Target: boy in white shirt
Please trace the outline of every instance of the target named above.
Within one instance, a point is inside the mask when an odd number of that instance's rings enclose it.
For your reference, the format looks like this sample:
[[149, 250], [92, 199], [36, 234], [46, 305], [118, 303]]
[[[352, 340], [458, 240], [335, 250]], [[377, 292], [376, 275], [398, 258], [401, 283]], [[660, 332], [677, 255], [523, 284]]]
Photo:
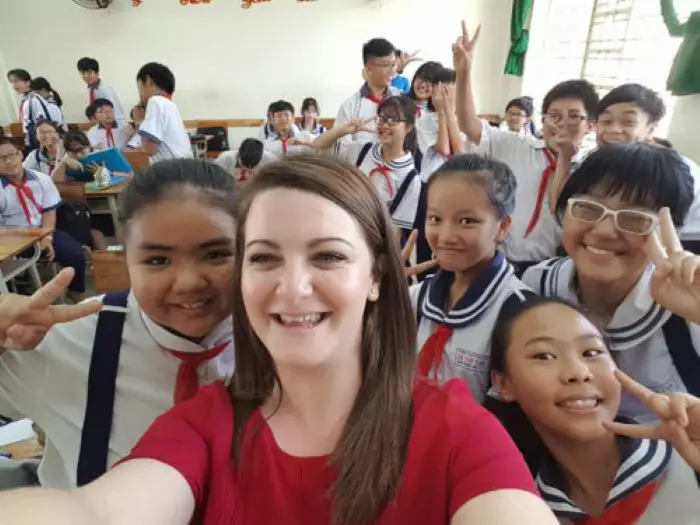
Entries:
[[107, 99], [113, 104], [115, 118], [120, 122], [125, 120], [124, 112], [118, 97], [114, 89], [102, 81], [100, 74], [99, 64], [97, 60], [93, 58], [83, 57], [77, 63], [77, 68], [80, 73], [83, 80], [86, 83], [89, 90], [89, 104], [93, 104], [97, 99]]
[[[401, 95], [400, 90], [391, 85], [396, 66], [395, 47], [388, 41], [381, 38], [374, 38], [363, 45], [363, 61], [364, 65], [363, 76], [366, 81], [364, 85], [341, 105], [335, 121], [335, 126], [344, 126], [354, 120], [366, 120], [376, 117], [378, 105], [385, 99], [391, 96]], [[376, 124], [369, 122], [367, 131], [362, 131], [342, 139], [364, 142], [371, 142], [377, 140]]]
[[91, 145], [99, 149], [116, 148], [120, 150], [123, 149], [128, 139], [126, 125], [122, 122], [116, 121], [112, 102], [106, 99], [99, 99], [94, 102], [93, 106], [94, 112], [98, 125], [90, 129], [87, 135]]
[[265, 150], [267, 153], [279, 158], [300, 153], [305, 149], [315, 137], [308, 131], [300, 131], [296, 125], [294, 116], [295, 108], [290, 102], [281, 100], [271, 104], [269, 113], [271, 117], [270, 124], [270, 130], [267, 138], [263, 141]]
[[173, 74], [167, 66], [152, 62], [142, 66], [137, 75], [137, 86], [141, 99], [146, 106], [145, 120], [140, 125], [138, 132], [142, 140], [142, 148], [149, 156], [152, 163], [165, 159], [182, 158], [192, 158], [193, 154], [189, 136], [177, 107], [171, 100], [175, 87], [175, 79]]

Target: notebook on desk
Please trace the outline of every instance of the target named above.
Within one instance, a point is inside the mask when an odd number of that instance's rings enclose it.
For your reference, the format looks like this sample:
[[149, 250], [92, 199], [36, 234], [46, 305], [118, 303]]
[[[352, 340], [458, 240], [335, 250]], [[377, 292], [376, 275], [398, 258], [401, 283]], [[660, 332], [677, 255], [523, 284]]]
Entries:
[[85, 190], [91, 192], [99, 191], [118, 185], [127, 180], [127, 176], [123, 175], [112, 175], [109, 182], [104, 186], [100, 186], [94, 181], [90, 182], [85, 185]]
[[[110, 148], [92, 153], [80, 159], [81, 164], [86, 167], [94, 164], [100, 166], [104, 164], [108, 170], [112, 172], [131, 173], [133, 169], [124, 155], [118, 148]], [[92, 173], [86, 169], [85, 171], [73, 170], [66, 170], [66, 175], [71, 177], [77, 180], [86, 181], [92, 180]]]

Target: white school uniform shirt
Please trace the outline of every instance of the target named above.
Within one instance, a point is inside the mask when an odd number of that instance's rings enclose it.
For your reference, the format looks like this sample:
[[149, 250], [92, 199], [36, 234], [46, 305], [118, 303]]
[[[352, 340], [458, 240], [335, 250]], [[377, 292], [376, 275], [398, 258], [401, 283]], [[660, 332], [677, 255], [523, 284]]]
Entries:
[[[214, 163], [221, 167], [234, 177], [238, 177], [239, 174], [236, 167], [239, 149], [231, 149], [233, 150], [223, 152], [215, 159]], [[263, 155], [261, 160], [257, 167], [259, 168], [271, 162], [277, 161], [277, 156], [267, 151], [263, 150]]]
[[447, 326], [453, 331], [445, 347], [443, 361], [430, 375], [442, 383], [454, 378], [462, 378], [467, 382], [475, 400], [480, 403], [484, 400], [489, 385], [489, 368], [492, 332], [497, 319], [505, 302], [510, 299], [521, 303], [529, 295], [535, 295], [513, 274], [513, 269], [502, 254], [497, 253], [491, 263], [477, 274], [466, 293], [449, 312], [444, 312], [454, 274], [441, 269], [429, 276], [422, 282], [411, 287], [409, 291], [412, 306], [419, 319], [417, 334], [417, 351], [419, 355], [426, 342], [439, 326]]
[[[7, 177], [0, 176], [0, 227], [41, 227], [43, 218], [42, 213], [56, 209], [61, 201], [57, 188], [50, 177], [38, 171], [24, 169], [24, 181], [26, 189], [17, 188], [11, 184]], [[22, 198], [18, 195], [18, 191], [23, 194], [29, 218], [28, 220], [21, 202]]]
[[[437, 113], [428, 109], [425, 103], [415, 124], [418, 148], [422, 155], [420, 176], [423, 182], [427, 182], [433, 173], [439, 169], [449, 158], [449, 157], [437, 152], [435, 146], [437, 142], [439, 130], [439, 122]], [[462, 135], [462, 142], [466, 142], [466, 136]]]
[[23, 167], [26, 169], [40, 172], [51, 177], [53, 171], [57, 165], [62, 160], [61, 158], [57, 158], [52, 161], [48, 156], [45, 150], [41, 148], [37, 148], [29, 153], [23, 162]]
[[540, 184], [544, 170], [548, 167], [548, 160], [545, 153], [546, 146], [544, 141], [533, 137], [500, 130], [483, 123], [480, 144], [475, 144], [467, 140], [467, 152], [481, 154], [505, 163], [512, 169], [517, 181], [517, 185], [511, 232], [504, 245], [505, 254], [511, 260], [521, 262], [539, 262], [555, 255], [560, 241], [560, 231], [550, 209], [548, 188], [545, 192], [538, 221], [533, 231], [526, 238], [526, 232], [536, 206]]
[[[0, 358], [0, 413], [6, 413], [9, 408], [35, 422], [47, 435], [46, 449], [39, 470], [41, 486], [60, 489], [70, 489], [76, 487], [76, 476], [86, 404], [88, 374], [98, 318], [96, 314], [65, 324], [54, 326], [35, 350], [22, 352], [7, 350]], [[199, 344], [178, 336], [158, 325], [141, 310], [134, 296], [130, 294], [123, 332], [114, 403], [113, 421], [109, 443], [108, 466], [112, 466], [128, 454], [155, 419], [172, 407], [177, 373], [181, 361], [169, 353], [167, 349], [191, 353], [199, 352], [232, 339], [232, 321], [228, 319], [222, 322]], [[219, 356], [202, 364], [198, 370], [201, 385], [218, 380], [228, 381], [232, 375], [234, 362], [233, 342]]]
[[150, 158], [151, 163], [166, 159], [183, 158], [193, 158], [192, 145], [177, 106], [165, 96], [157, 95], [148, 98], [145, 117], [138, 130], [139, 135], [157, 144], [157, 153]]
[[[264, 151], [269, 155], [274, 156], [275, 159], [280, 159], [286, 156], [299, 154], [309, 150], [309, 147], [297, 145], [285, 145], [285, 143], [277, 132], [271, 129], [267, 138], [262, 141], [264, 145]], [[309, 131], [300, 131], [297, 126], [291, 126], [288, 138], [295, 138], [306, 141], [313, 141], [314, 137]]]
[[[625, 521], [623, 525], [700, 525], [700, 489], [693, 470], [672, 447], [663, 441], [642, 440], [619, 438], [621, 456], [620, 465], [608, 497], [606, 509], [619, 505], [624, 506], [626, 499], [651, 483], [656, 483], [657, 487], [647, 507], [640, 518], [633, 521]], [[557, 517], [562, 525], [572, 525], [590, 517], [568, 497], [565, 480], [559, 469], [552, 460], [543, 462], [536, 480], [540, 495]]]
[[[404, 181], [415, 169], [414, 159], [411, 153], [406, 152], [400, 157], [390, 162], [383, 161], [381, 144], [354, 141], [344, 142], [338, 141], [335, 150], [336, 154], [351, 164], [356, 166], [360, 155], [366, 144], [372, 144], [371, 147], [358, 168], [368, 176], [387, 206], [391, 206]], [[420, 177], [416, 175], [411, 182], [396, 209], [391, 215], [393, 223], [400, 229], [412, 229], [414, 224], [418, 208], [422, 184]], [[385, 169], [389, 172], [386, 177], [378, 170]]]
[[[266, 120], [263, 124], [259, 129], [258, 134], [256, 138], [264, 143], [266, 139], [270, 138], [271, 135], [274, 134], [274, 131], [271, 124]], [[293, 133], [297, 133], [301, 130], [296, 124], [292, 124], [292, 129], [291, 127]]]
[[125, 121], [125, 114], [116, 92], [110, 85], [106, 84], [102, 79], [95, 85], [88, 85], [87, 87], [89, 95], [89, 99], [90, 103], [98, 99], [104, 99], [108, 100], [112, 103], [115, 119], [122, 122]]
[[[141, 136], [137, 132], [126, 142], [125, 149], [134, 150], [140, 150], [142, 147], [142, 141]], [[90, 128], [93, 129], [95, 128]]]
[[65, 131], [69, 130], [61, 109], [51, 97], [50, 99], [46, 99], [47, 107], [49, 114], [49, 119], [56, 123]]
[[[35, 92], [31, 92], [23, 97], [20, 108], [20, 112], [22, 117], [23, 134], [27, 135], [30, 122], [36, 122], [39, 120], [51, 120], [51, 114], [49, 108], [49, 103], [39, 94]], [[25, 142], [28, 142], [27, 137], [25, 137]]]
[[[359, 90], [341, 104], [333, 127], [341, 126], [355, 119], [364, 119], [376, 118], [377, 114], [378, 104], [369, 98], [371, 92], [366, 82]], [[377, 140], [376, 122], [371, 122], [366, 125], [371, 131], [364, 131], [343, 137], [340, 141], [344, 142], [355, 141], [364, 143]], [[388, 86], [386, 90], [383, 98], [401, 95], [400, 90], [392, 86]]]
[[[112, 128], [109, 130], [101, 125], [97, 125], [90, 129], [87, 135], [91, 145], [102, 149], [115, 148], [121, 150], [127, 145], [126, 126], [123, 122], [115, 120], [113, 123]], [[111, 138], [109, 132], [111, 130]]]
[[[645, 271], [618, 308], [605, 329], [612, 355], [620, 369], [642, 384], [655, 391], [664, 393], [683, 392], [688, 391], [672, 360], [662, 328], [672, 314], [652, 299], [650, 289], [650, 281], [654, 268], [651, 264]], [[521, 279], [540, 295], [558, 297], [579, 303], [575, 282], [575, 268], [573, 260], [567, 257], [556, 257], [527, 269]], [[641, 421], [652, 421], [656, 419], [643, 404], [630, 395], [624, 394], [619, 414]], [[700, 326], [688, 321], [688, 328], [693, 345], [697, 352], [700, 348]]]

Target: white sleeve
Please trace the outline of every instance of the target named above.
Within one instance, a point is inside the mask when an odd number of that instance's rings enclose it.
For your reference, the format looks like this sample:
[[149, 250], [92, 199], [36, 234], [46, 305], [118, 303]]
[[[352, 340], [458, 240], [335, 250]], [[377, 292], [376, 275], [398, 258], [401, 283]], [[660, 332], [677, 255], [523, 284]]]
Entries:
[[[353, 117], [351, 112], [351, 108], [353, 101], [352, 99], [348, 99], [341, 105], [338, 111], [333, 127], [334, 128], [344, 125], [351, 121]], [[351, 135], [347, 135], [340, 138], [337, 142], [340, 143], [344, 143], [351, 142], [355, 138]]]
[[51, 118], [49, 113], [48, 104], [46, 104], [46, 112], [41, 102], [38, 95], [34, 96], [31, 96], [29, 100], [30, 108], [33, 121], [35, 122], [39, 120], [50, 120]]
[[357, 166], [357, 162], [360, 154], [365, 146], [369, 142], [358, 141], [354, 141], [337, 141], [333, 152], [339, 157], [351, 164]]
[[544, 269], [548, 262], [549, 261], [545, 261], [534, 266], [532, 266], [525, 270], [525, 271], [521, 278], [522, 282], [536, 293], [541, 296], [541, 280]]
[[157, 144], [164, 142], [164, 126], [165, 116], [163, 110], [163, 104], [160, 96], [154, 96], [149, 99], [147, 104], [145, 118], [139, 128], [139, 135]]
[[526, 142], [533, 140], [525, 135], [516, 134], [509, 131], [504, 131], [491, 126], [487, 123], [482, 123], [481, 141], [477, 144], [467, 139], [466, 144], [466, 152], [486, 156], [498, 160], [504, 157], [504, 152], [512, 151], [512, 149], [522, 147], [531, 149], [530, 143]]
[[110, 86], [105, 86], [103, 89], [105, 93], [106, 97], [113, 105], [113, 110], [115, 119], [119, 121], [124, 121], [126, 118], [122, 106], [114, 88]]
[[214, 163], [222, 168], [232, 175], [235, 175], [235, 170], [236, 158], [238, 154], [238, 150], [232, 150], [221, 153], [214, 162]]
[[40, 171], [41, 167], [39, 162], [37, 160], [37, 150], [34, 150], [29, 153], [25, 159], [22, 164], [24, 169], [27, 169], [35, 171]]
[[43, 211], [49, 211], [55, 209], [60, 204], [61, 200], [57, 187], [50, 177], [42, 173], [37, 173], [38, 180], [42, 188], [42, 202], [40, 203]]
[[425, 281], [409, 286], [409, 293], [410, 303], [413, 311], [417, 313], [418, 304], [418, 300], [422, 286], [427, 283]]
[[103, 145], [100, 135], [98, 126], [94, 126], [87, 132], [87, 137], [89, 141], [92, 146], [104, 146]]
[[416, 123], [416, 131], [418, 146], [419, 149], [424, 156], [428, 153], [429, 149], [434, 147], [437, 141], [438, 135], [438, 124], [437, 119], [434, 113], [424, 112]]
[[[421, 180], [419, 176], [415, 176], [402, 199], [392, 214], [392, 220], [395, 225], [402, 229], [412, 229], [414, 225], [418, 207], [422, 185]], [[382, 180], [381, 184], [387, 185], [383, 177], [374, 177], [373, 179]], [[394, 189], [398, 192], [400, 185]]]

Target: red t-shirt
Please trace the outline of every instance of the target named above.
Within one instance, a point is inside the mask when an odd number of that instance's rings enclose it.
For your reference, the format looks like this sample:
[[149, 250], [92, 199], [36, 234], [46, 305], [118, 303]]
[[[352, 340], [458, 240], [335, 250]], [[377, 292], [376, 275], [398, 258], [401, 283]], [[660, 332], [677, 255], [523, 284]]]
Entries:
[[[244, 450], [252, 451], [243, 460], [240, 471], [233, 466], [230, 456], [233, 433], [232, 406], [224, 384], [216, 383], [201, 389], [196, 398], [175, 407], [157, 419], [127, 459], [146, 458], [158, 460], [177, 469], [189, 483], [197, 505], [195, 523], [206, 525], [234, 524], [239, 525], [326, 525], [332, 522], [329, 494], [335, 474], [326, 457], [292, 457], [278, 447], [273, 434], [258, 411], [249, 419], [246, 439], [255, 440], [244, 444]], [[481, 494], [500, 489], [517, 489], [536, 493], [535, 485], [523, 459], [505, 431], [493, 416], [474, 401], [466, 384], [460, 380], [454, 380], [441, 387], [425, 381], [417, 381], [414, 393], [415, 417], [408, 450], [406, 467], [396, 500], [382, 514], [376, 525], [447, 525], [455, 512], [465, 503]]]

